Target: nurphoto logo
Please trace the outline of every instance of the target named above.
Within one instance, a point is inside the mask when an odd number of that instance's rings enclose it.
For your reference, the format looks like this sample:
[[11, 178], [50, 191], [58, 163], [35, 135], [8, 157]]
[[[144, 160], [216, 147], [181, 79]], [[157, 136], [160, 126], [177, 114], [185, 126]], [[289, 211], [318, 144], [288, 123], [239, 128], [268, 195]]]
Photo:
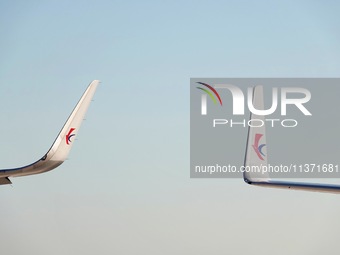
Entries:
[[340, 104], [338, 98], [340, 91], [340, 78], [199, 78], [190, 78], [190, 177], [195, 178], [242, 178], [243, 173], [251, 167], [250, 171], [269, 171], [270, 178], [340, 178], [340, 158], [336, 156], [340, 154], [339, 141], [340, 120], [338, 111]]
[[[200, 100], [201, 104], [201, 115], [208, 115], [208, 95], [214, 105], [217, 105], [217, 100], [222, 108], [223, 106], [221, 96], [222, 95], [230, 93], [232, 97], [232, 114], [236, 116], [245, 114], [245, 105], [252, 114], [260, 116], [267, 116], [272, 114], [277, 110], [280, 100], [280, 107], [281, 109], [280, 116], [287, 116], [287, 106], [292, 105], [299, 109], [303, 115], [308, 116], [312, 115], [305, 105], [307, 103], [311, 100], [311, 93], [308, 89], [300, 87], [288, 87], [276, 88], [278, 87], [268, 88], [271, 92], [271, 106], [267, 109], [258, 109], [254, 106], [253, 97], [253, 87], [247, 87], [247, 104], [245, 104], [245, 97], [246, 98], [243, 92], [238, 86], [230, 84], [209, 84], [202, 82], [195, 82], [201, 86], [195, 87], [203, 92]], [[273, 128], [277, 122], [280, 122], [282, 127], [296, 127], [299, 122], [295, 119], [274, 119], [266, 118], [266, 120], [254, 119], [250, 121], [242, 120], [242, 122], [236, 122], [231, 119], [230, 120], [223, 118], [214, 118], [212, 123], [214, 128], [218, 125], [230, 125], [230, 127], [238, 125], [258, 127], [264, 125], [265, 121], [270, 123]], [[225, 107], [231, 107], [226, 102]], [[293, 93], [295, 97], [292, 96]]]

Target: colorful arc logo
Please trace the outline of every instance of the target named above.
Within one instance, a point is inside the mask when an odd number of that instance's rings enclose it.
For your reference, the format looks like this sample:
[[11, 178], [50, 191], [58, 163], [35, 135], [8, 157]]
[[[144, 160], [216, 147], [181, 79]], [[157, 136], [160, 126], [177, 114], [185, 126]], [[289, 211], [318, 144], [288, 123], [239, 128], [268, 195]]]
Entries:
[[217, 102], [216, 97], [218, 100], [220, 105], [222, 106], [222, 101], [220, 96], [216, 90], [210, 85], [202, 82], [197, 82], [197, 83], [206, 87], [207, 88], [201, 87], [195, 87], [205, 92], [206, 94], [202, 94], [201, 97], [201, 114], [203, 115], [207, 115], [207, 95], [211, 98], [215, 105]]
[[254, 145], [252, 145], [256, 153], [260, 160], [264, 160], [263, 156], [264, 157], [266, 156], [262, 151], [263, 147], [267, 145], [265, 144], [260, 144], [259, 146], [260, 139], [262, 138], [263, 134], [255, 134], [255, 136]]
[[70, 129], [67, 135], [66, 136], [66, 144], [68, 145], [72, 142], [71, 138], [76, 135], [71, 133], [76, 129], [74, 128], [70, 128]]
[[[197, 83], [202, 85], [206, 87], [209, 88], [207, 89], [203, 88], [202, 87], [198, 87], [196, 88], [202, 90], [208, 94], [214, 103], [215, 104], [217, 103], [216, 98], [213, 96], [215, 95], [219, 101], [219, 102], [222, 107], [222, 101], [219, 94], [218, 93], [213, 87], [208, 84], [201, 82], [197, 82]], [[212, 91], [213, 93], [213, 94], [211, 93]], [[211, 89], [209, 90], [208, 89], [209, 89]]]

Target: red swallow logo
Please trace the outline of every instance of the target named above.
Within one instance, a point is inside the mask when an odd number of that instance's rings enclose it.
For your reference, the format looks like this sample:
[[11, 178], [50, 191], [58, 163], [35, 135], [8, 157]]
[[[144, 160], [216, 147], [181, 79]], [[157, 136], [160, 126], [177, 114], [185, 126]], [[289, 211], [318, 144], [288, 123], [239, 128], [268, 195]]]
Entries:
[[260, 160], [264, 160], [265, 155], [262, 151], [263, 147], [267, 145], [265, 144], [260, 144], [259, 146], [259, 142], [261, 138], [264, 135], [262, 134], [258, 134], [258, 132], [255, 136], [255, 138], [254, 145], [252, 145], [254, 150], [255, 150], [256, 153]]
[[66, 144], [68, 145], [72, 142], [71, 139], [74, 135], [75, 136], [76, 135], [71, 133], [76, 129], [74, 128], [70, 128], [70, 129], [67, 135], [66, 136]]

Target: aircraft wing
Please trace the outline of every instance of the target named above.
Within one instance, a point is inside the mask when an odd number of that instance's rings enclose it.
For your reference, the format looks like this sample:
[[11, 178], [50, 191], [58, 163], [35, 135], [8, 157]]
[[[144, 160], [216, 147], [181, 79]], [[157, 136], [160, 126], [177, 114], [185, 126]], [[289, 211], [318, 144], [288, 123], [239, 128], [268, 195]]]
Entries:
[[[320, 192], [333, 193], [340, 194], [340, 185], [326, 184], [315, 183], [295, 182], [274, 180], [270, 178], [268, 172], [257, 172], [245, 171], [243, 174], [244, 181], [249, 184], [262, 187], [309, 191]], [[249, 126], [248, 133], [245, 157], [244, 168], [256, 166], [258, 167], [262, 166], [267, 165], [268, 152], [265, 125], [259, 127], [253, 127]], [[253, 90], [253, 104], [256, 109], [260, 110], [264, 110], [263, 87], [261, 86], [256, 86]], [[261, 119], [265, 124], [264, 116], [262, 116], [251, 114], [249, 119]]]
[[26, 176], [27, 175], [37, 174], [52, 170], [62, 164], [66, 159], [71, 149], [74, 142], [74, 138], [78, 132], [86, 112], [93, 97], [97, 87], [99, 84], [99, 80], [93, 80], [90, 84], [82, 96], [69, 117], [55, 140], [51, 147], [48, 151], [42, 158], [35, 162], [29, 165], [23, 167], [8, 169], [4, 169], [0, 170], [0, 185], [5, 184], [12, 184], [8, 177]]
[[340, 192], [340, 185], [327, 184], [315, 183], [293, 182], [283, 181], [270, 180], [266, 181], [260, 181], [249, 183], [250, 184], [257, 186], [272, 188], [288, 189], [295, 190], [300, 190], [318, 192], [330, 193], [339, 194]]

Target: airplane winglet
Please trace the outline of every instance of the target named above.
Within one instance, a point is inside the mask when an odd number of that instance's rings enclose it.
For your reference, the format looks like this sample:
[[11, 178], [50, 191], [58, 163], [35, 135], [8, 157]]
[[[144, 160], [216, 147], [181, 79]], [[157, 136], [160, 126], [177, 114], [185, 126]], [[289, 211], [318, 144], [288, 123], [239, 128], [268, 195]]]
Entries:
[[35, 162], [29, 165], [22, 167], [10, 169], [4, 169], [0, 170], [0, 185], [5, 184], [12, 184], [8, 177], [13, 177], [30, 175], [37, 174], [52, 170], [62, 164], [66, 159], [71, 149], [82, 122], [87, 111], [90, 103], [98, 86], [100, 82], [99, 80], [93, 80], [89, 85], [77, 104], [64, 125], [51, 147], [48, 151], [42, 158]]
[[[268, 172], [264, 172], [244, 171], [243, 176], [245, 182], [252, 185], [271, 188], [287, 189], [329, 193], [340, 194], [340, 185], [332, 184], [315, 183], [295, 182], [274, 180], [270, 178]], [[267, 166], [268, 159], [268, 154], [266, 136], [265, 125], [258, 127], [249, 126], [248, 133], [244, 165], [245, 168]], [[255, 108], [259, 110], [264, 110], [263, 86], [257, 86], [253, 88], [253, 103]], [[265, 123], [264, 116], [255, 115], [251, 113], [250, 120], [255, 119], [261, 119]]]

